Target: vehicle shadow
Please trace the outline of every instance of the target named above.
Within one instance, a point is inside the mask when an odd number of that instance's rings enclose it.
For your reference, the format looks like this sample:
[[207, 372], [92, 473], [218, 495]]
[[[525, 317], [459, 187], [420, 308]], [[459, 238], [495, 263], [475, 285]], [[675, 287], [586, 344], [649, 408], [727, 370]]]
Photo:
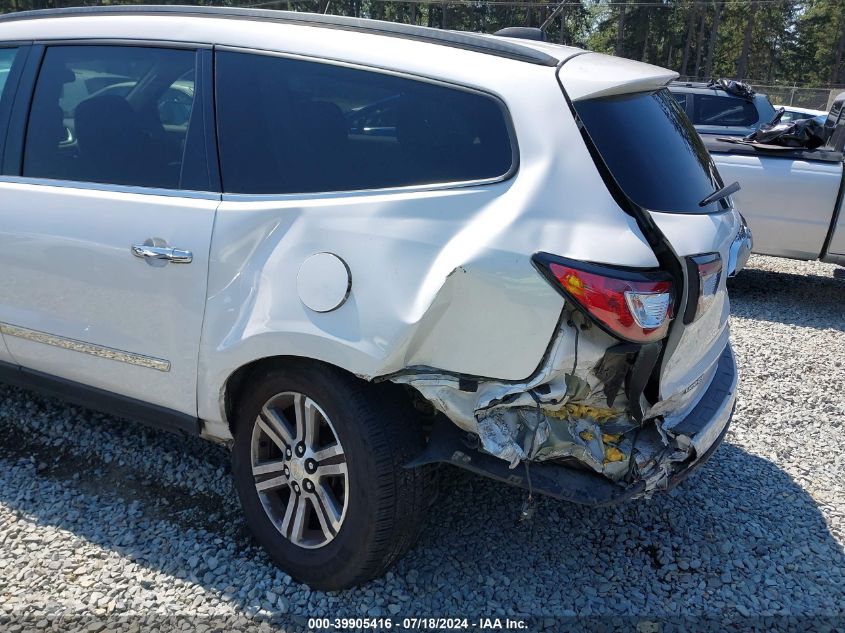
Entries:
[[[664, 616], [723, 613], [841, 613], [845, 598], [845, 583], [833, 579], [829, 569], [845, 569], [845, 553], [830, 532], [813, 498], [775, 463], [726, 442], [707, 464], [673, 492], [614, 508], [586, 508], [543, 498], [537, 499], [534, 520], [517, 523], [525, 493], [449, 467], [444, 470], [439, 494], [419, 543], [389, 574], [360, 588], [334, 593], [314, 592], [281, 574], [253, 543], [243, 527], [235, 499], [196, 494], [156, 481], [154, 472], [140, 477], [132, 469], [98, 461], [97, 454], [83, 458], [86, 477], [73, 477], [81, 468], [80, 458], [47, 449], [51, 461], [38, 465], [44, 456], [37, 440], [16, 435], [16, 446], [11, 446], [8, 422], [0, 418], [0, 462], [7, 478], [10, 466], [31, 468], [32, 485], [26, 495], [6, 480], [0, 487], [0, 503], [30, 523], [57, 527], [143, 567], [165, 575], [163, 582], [186, 581], [203, 587], [210, 602], [223, 594], [236, 612], [254, 614], [260, 607], [277, 617], [390, 615], [488, 616], [547, 616], [617, 614]], [[174, 452], [210, 459], [219, 475], [220, 450], [191, 439], [166, 440]], [[124, 451], [137, 450], [131, 428], [118, 436]], [[90, 495], [94, 495], [109, 511], [91, 511]], [[92, 424], [134, 424], [103, 417]], [[270, 604], [264, 596], [268, 589], [284, 599]], [[76, 495], [89, 498], [75, 507]], [[164, 507], [157, 502], [163, 494], [169, 500]]]
[[845, 331], [845, 279], [810, 274], [804, 275], [781, 272], [774, 272], [758, 268], [747, 268], [728, 281], [732, 316], [789, 324], [819, 329], [833, 329]]
[[396, 569], [400, 579], [421, 566], [423, 590], [437, 591], [443, 580], [462, 573], [475, 588], [469, 604], [463, 591], [454, 608], [484, 610], [486, 600], [505, 608], [535, 614], [643, 614], [665, 616], [730, 612], [738, 608], [752, 614], [789, 612], [795, 614], [842, 612], [845, 591], [838, 581], [825, 573], [832, 566], [845, 566], [845, 551], [830, 533], [814, 499], [771, 461], [748, 453], [735, 445], [725, 444], [705, 466], [673, 492], [614, 508], [582, 508], [543, 498], [531, 525], [515, 525], [524, 494], [467, 476], [450, 480], [450, 488], [421, 547]]

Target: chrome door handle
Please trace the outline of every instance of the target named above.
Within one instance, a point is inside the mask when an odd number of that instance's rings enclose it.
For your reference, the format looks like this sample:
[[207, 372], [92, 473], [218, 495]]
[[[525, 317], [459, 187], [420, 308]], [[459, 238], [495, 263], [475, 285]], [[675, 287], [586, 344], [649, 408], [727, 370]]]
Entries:
[[169, 247], [155, 246], [143, 244], [134, 244], [131, 248], [133, 255], [140, 258], [148, 259], [163, 260], [174, 263], [181, 263], [186, 264], [192, 262], [193, 256], [191, 251], [173, 248]]

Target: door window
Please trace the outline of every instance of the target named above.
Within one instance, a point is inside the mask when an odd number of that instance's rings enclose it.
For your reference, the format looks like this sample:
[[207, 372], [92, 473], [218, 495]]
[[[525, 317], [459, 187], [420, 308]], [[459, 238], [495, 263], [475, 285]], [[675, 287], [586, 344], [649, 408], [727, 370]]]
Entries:
[[0, 49], [0, 98], [4, 94], [5, 88], [10, 72], [11, 68], [17, 52], [17, 48], [6, 48], [4, 49]]
[[178, 188], [195, 89], [195, 51], [158, 48], [100, 46], [56, 46], [47, 49], [36, 85], [25, 144], [23, 176], [173, 189]]
[[504, 107], [498, 100], [480, 93], [386, 74], [333, 65], [254, 54], [219, 52], [216, 60], [218, 129], [224, 192], [267, 194], [343, 191], [500, 178], [510, 172], [515, 157]]

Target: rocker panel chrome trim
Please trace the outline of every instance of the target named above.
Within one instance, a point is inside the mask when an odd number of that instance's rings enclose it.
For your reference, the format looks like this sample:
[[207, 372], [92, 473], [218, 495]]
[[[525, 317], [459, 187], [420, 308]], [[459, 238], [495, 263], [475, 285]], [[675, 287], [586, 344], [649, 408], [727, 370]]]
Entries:
[[2, 334], [82, 353], [139, 366], [164, 372], [169, 372], [171, 365], [170, 361], [107, 347], [56, 335], [6, 323], [0, 323], [0, 330]]

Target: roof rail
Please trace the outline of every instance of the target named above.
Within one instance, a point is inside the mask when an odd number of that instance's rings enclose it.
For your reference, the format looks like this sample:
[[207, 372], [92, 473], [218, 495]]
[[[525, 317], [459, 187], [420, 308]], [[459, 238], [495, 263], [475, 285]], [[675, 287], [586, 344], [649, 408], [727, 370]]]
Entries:
[[413, 40], [457, 48], [545, 66], [556, 66], [559, 60], [545, 53], [529, 47], [473, 33], [450, 31], [384, 21], [350, 17], [263, 9], [168, 5], [111, 5], [94, 7], [73, 7], [17, 12], [0, 16], [0, 23], [13, 21], [48, 18], [105, 15], [154, 15], [211, 17], [267, 21], [355, 31]]

